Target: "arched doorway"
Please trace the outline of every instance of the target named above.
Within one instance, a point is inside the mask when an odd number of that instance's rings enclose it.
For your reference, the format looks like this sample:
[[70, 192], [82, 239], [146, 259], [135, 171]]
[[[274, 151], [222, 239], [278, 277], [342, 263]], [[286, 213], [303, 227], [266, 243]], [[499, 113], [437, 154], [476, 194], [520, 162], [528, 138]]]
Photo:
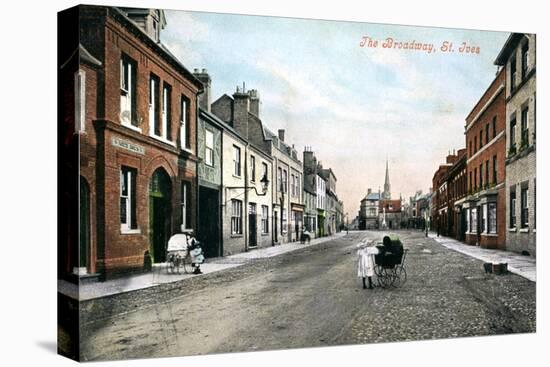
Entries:
[[166, 261], [166, 250], [167, 242], [171, 233], [171, 181], [169, 176], [163, 168], [158, 168], [152, 175], [149, 188], [150, 198], [150, 208], [149, 206], [150, 222], [149, 232], [150, 240], [150, 252], [153, 257], [153, 261], [157, 263]]
[[89, 263], [90, 233], [90, 192], [88, 183], [84, 177], [80, 176], [80, 191], [79, 214], [79, 241], [78, 258], [74, 263], [78, 274], [86, 273]]

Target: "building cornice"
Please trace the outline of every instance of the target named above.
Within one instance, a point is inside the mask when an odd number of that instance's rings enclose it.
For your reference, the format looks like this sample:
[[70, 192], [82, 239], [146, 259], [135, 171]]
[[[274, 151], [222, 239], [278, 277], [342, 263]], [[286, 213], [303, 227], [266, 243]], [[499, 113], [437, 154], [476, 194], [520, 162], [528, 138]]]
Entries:
[[488, 108], [494, 101], [498, 96], [504, 89], [505, 87], [504, 83], [501, 83], [497, 89], [491, 97], [484, 105], [482, 108], [476, 115], [468, 125], [466, 127], [465, 132], [466, 134], [479, 118]]
[[505, 131], [503, 130], [495, 137], [488, 143], [485, 145], [479, 150], [471, 157], [469, 159], [468, 158], [466, 163], [468, 164], [484, 151], [497, 142], [500, 138], [504, 137], [505, 133]]

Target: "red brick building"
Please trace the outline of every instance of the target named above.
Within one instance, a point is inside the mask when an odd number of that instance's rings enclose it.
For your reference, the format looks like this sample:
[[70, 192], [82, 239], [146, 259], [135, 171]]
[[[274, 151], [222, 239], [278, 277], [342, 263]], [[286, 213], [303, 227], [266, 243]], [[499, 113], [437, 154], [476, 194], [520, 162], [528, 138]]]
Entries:
[[457, 156], [453, 154], [449, 154], [446, 158], [446, 163], [439, 166], [434, 175], [432, 181], [433, 192], [432, 225], [432, 229], [436, 230], [438, 234], [448, 235], [448, 228], [452, 209], [449, 209], [448, 185], [447, 180], [449, 170], [456, 161], [457, 160]]
[[491, 84], [466, 118], [466, 132], [468, 187], [468, 194], [464, 201], [463, 207], [467, 212], [467, 222], [466, 243], [473, 245], [479, 245], [485, 248], [505, 248], [506, 226], [505, 171], [506, 147], [506, 130], [505, 71], [503, 67], [498, 73]]
[[447, 235], [461, 241], [465, 241], [466, 223], [466, 213], [462, 207], [462, 203], [467, 194], [467, 180], [466, 157], [466, 149], [460, 149], [456, 154], [456, 160], [448, 170], [446, 177], [447, 189], [447, 204], [449, 216], [448, 215]]
[[[68, 182], [78, 181], [80, 189], [76, 197], [80, 196], [78, 232], [73, 222], [61, 229], [59, 237], [69, 239], [60, 243], [60, 254], [66, 254], [60, 265], [61, 274], [104, 275], [143, 269], [150, 255], [153, 262], [165, 261], [167, 241], [171, 234], [187, 229], [196, 229], [197, 176], [196, 131], [197, 95], [202, 91], [202, 84], [160, 42], [159, 35], [166, 22], [162, 10], [121, 8], [94, 6], [78, 6], [59, 14], [59, 33], [76, 36], [60, 37], [60, 92], [64, 105], [60, 109], [60, 135], [72, 141], [60, 148], [65, 154], [59, 167], [72, 167], [66, 172]], [[60, 187], [70, 199], [66, 209], [74, 208], [75, 192], [68, 187]], [[71, 152], [66, 146], [77, 146], [79, 161], [76, 171]]]

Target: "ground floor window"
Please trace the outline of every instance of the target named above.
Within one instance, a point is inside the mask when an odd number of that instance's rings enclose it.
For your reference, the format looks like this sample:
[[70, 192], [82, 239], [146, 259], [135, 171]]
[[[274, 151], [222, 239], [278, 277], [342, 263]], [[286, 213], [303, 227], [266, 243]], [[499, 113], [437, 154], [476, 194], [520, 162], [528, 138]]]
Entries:
[[510, 216], [510, 228], [515, 228], [516, 226], [516, 192], [511, 190], [510, 195], [510, 202], [509, 206]]
[[487, 231], [487, 206], [485, 203], [481, 208], [481, 224], [480, 222], [481, 228], [481, 233], [486, 233]]
[[489, 203], [488, 206], [488, 233], [492, 233], [493, 234], [497, 233], [497, 207], [496, 203]]
[[466, 231], [470, 232], [471, 228], [470, 227], [470, 220], [469, 209], [467, 209], [465, 217], [466, 225]]
[[473, 233], [477, 233], [477, 208], [472, 208], [471, 211], [471, 222], [470, 232]]
[[521, 225], [522, 229], [527, 227], [529, 223], [529, 219], [528, 217], [529, 213], [528, 196], [528, 188], [526, 187], [522, 187], [521, 192]]
[[136, 183], [137, 169], [122, 166], [120, 173], [120, 216], [121, 230], [126, 230], [137, 229], [136, 200]]
[[190, 202], [190, 186], [189, 182], [182, 181], [181, 186], [181, 204], [180, 202], [182, 220], [181, 218], [181, 230], [190, 228], [190, 216], [191, 216], [189, 204]]
[[233, 199], [231, 202], [231, 234], [243, 234], [243, 202], [239, 200]]
[[268, 220], [269, 214], [269, 207], [265, 205], [262, 205], [262, 209], [261, 226], [262, 233], [264, 233], [264, 234], [269, 232], [269, 218]]

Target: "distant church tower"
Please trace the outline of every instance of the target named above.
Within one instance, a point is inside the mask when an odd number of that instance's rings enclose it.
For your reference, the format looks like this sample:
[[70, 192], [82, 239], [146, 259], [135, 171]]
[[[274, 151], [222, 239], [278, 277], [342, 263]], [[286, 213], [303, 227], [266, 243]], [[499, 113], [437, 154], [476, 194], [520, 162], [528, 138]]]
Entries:
[[391, 187], [389, 177], [389, 175], [388, 160], [386, 160], [386, 172], [385, 177], [384, 190], [382, 194], [382, 199], [391, 199]]

